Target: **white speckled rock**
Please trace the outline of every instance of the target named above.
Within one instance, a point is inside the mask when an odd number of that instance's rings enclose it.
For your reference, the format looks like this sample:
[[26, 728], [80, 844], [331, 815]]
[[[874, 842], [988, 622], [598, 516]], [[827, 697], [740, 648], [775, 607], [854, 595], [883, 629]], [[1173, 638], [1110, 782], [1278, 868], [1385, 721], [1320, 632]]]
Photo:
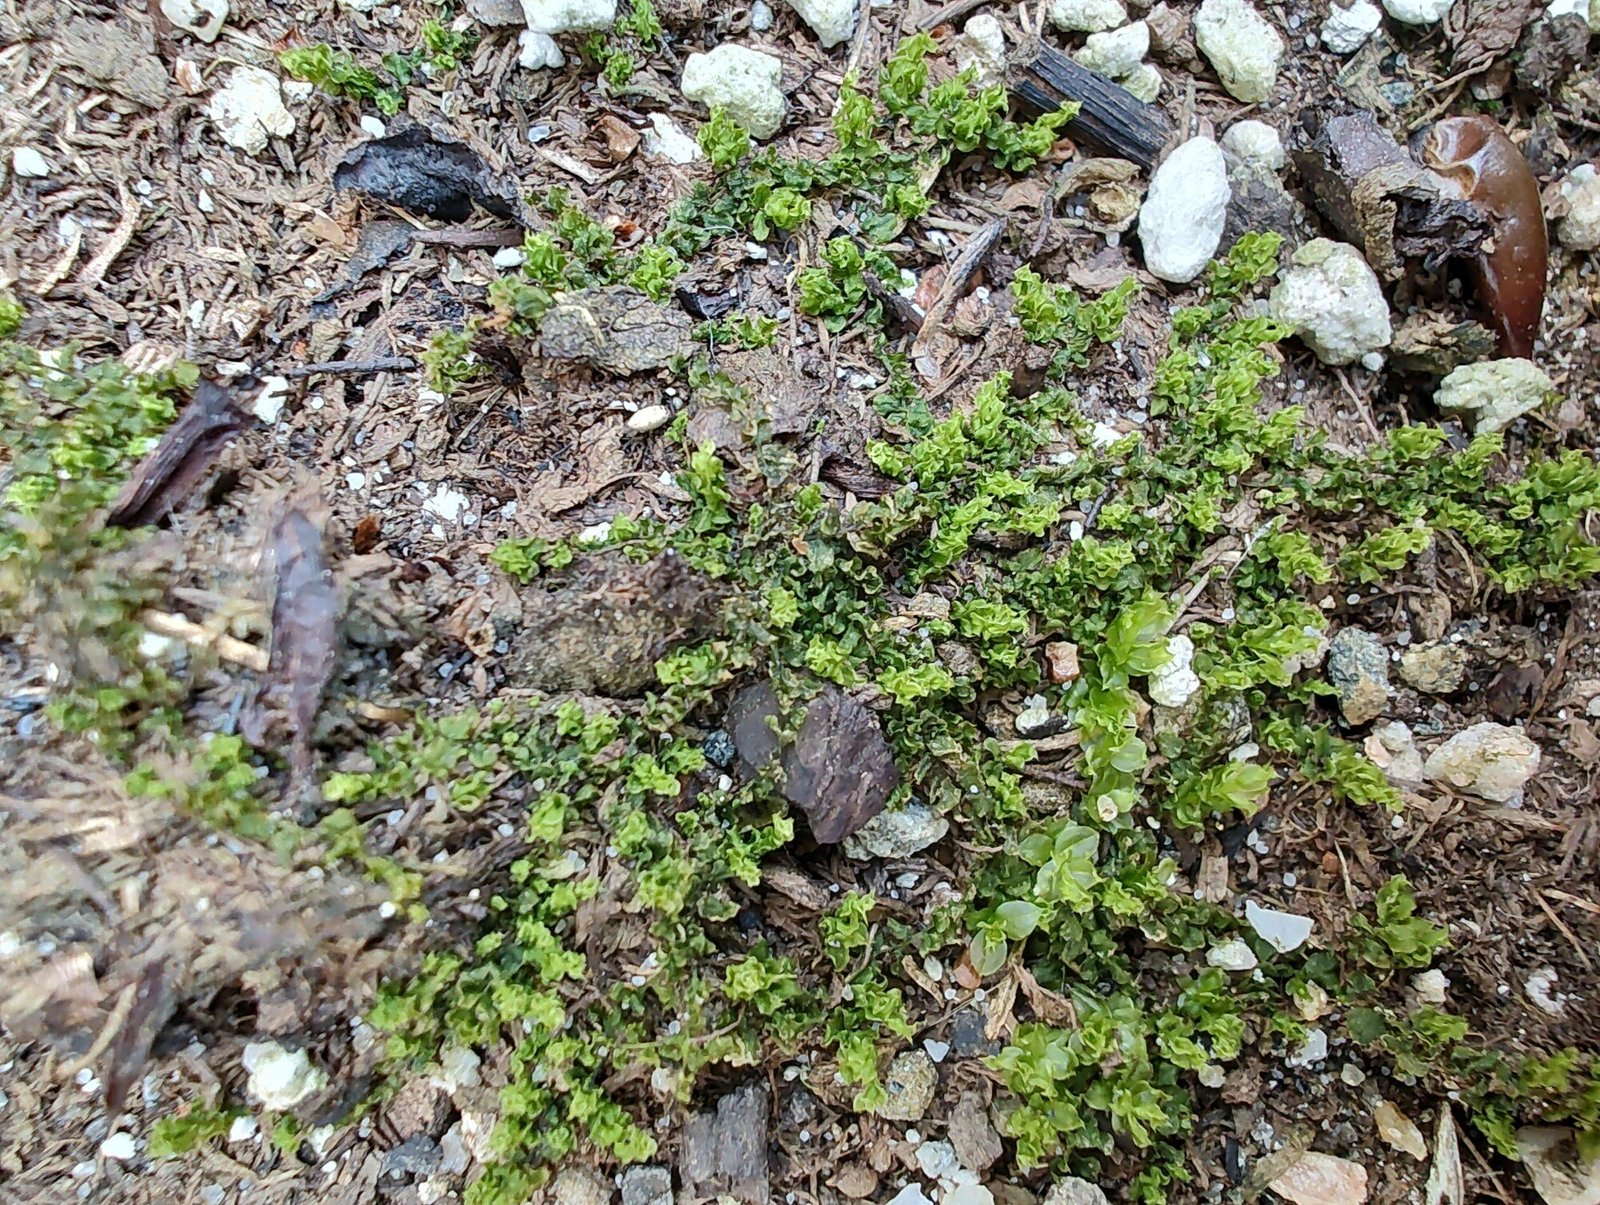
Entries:
[[1230, 192], [1224, 156], [1217, 144], [1207, 137], [1196, 137], [1178, 147], [1156, 170], [1138, 218], [1138, 230], [1148, 270], [1163, 281], [1186, 283], [1196, 278], [1215, 253], [1222, 235]]
[[1150, 40], [1148, 25], [1143, 21], [1137, 21], [1118, 29], [1092, 34], [1087, 38], [1085, 46], [1073, 57], [1079, 65], [1115, 80], [1120, 80], [1135, 72], [1149, 51]]
[[651, 128], [643, 132], [643, 151], [646, 157], [678, 164], [687, 164], [703, 158], [703, 152], [695, 138], [683, 131], [671, 117], [662, 113], [654, 113], [650, 115]]
[[980, 14], [968, 20], [961, 35], [955, 42], [954, 51], [958, 69], [964, 71], [970, 68], [975, 71], [977, 85], [983, 88], [1003, 83], [1006, 67], [1006, 49], [1003, 31], [997, 19], [987, 14]]
[[1194, 22], [1196, 46], [1216, 70], [1225, 89], [1237, 99], [1249, 103], [1259, 103], [1270, 96], [1285, 49], [1283, 40], [1274, 27], [1246, 0], [1203, 0]]
[[1258, 968], [1259, 961], [1247, 942], [1239, 938], [1231, 938], [1213, 946], [1207, 953], [1205, 963], [1209, 966], [1233, 972], [1246, 972]]
[[534, 32], [552, 35], [573, 32], [592, 32], [611, 28], [616, 18], [616, 0], [521, 0], [527, 27]]
[[1458, 367], [1444, 378], [1435, 394], [1435, 404], [1443, 411], [1460, 414], [1477, 433], [1499, 431], [1521, 416], [1543, 405], [1553, 394], [1554, 386], [1549, 377], [1529, 359], [1501, 359]]
[[1052, 0], [1049, 11], [1050, 19], [1057, 29], [1067, 32], [1093, 33], [1116, 28], [1127, 22], [1127, 12], [1120, 0]]
[[1405, 24], [1422, 26], [1435, 24], [1443, 20], [1456, 0], [1383, 0], [1383, 8], [1395, 20]]
[[1356, 248], [1326, 239], [1315, 239], [1298, 249], [1269, 297], [1268, 312], [1275, 319], [1294, 326], [1300, 337], [1324, 363], [1339, 365], [1352, 363], [1389, 345], [1393, 334], [1388, 307], [1376, 276]]
[[1164, 82], [1161, 73], [1157, 67], [1149, 63], [1143, 63], [1120, 82], [1122, 87], [1137, 99], [1146, 103], [1153, 103], [1158, 99]]
[[706, 104], [723, 106], [730, 117], [757, 139], [769, 139], [781, 126], [786, 114], [786, 102], [780, 86], [782, 65], [777, 57], [726, 42], [705, 54], [690, 55], [685, 66], [681, 87], [686, 98]]
[[229, 13], [228, 0], [162, 0], [159, 6], [162, 13], [175, 28], [191, 34], [200, 41], [207, 43], [214, 42], [220, 33]]
[[53, 165], [37, 148], [29, 146], [20, 146], [13, 150], [11, 156], [12, 169], [18, 177], [37, 179], [47, 178], [55, 169]]
[[207, 107], [207, 114], [226, 142], [253, 155], [266, 149], [269, 136], [285, 137], [295, 130], [295, 119], [282, 102], [278, 77], [271, 72], [254, 66], [234, 67], [225, 86], [213, 95]]
[[1505, 803], [1520, 799], [1526, 783], [1539, 768], [1541, 749], [1519, 729], [1491, 722], [1481, 722], [1458, 733], [1428, 755], [1423, 771], [1430, 781], [1442, 783], [1493, 802]]
[[290, 1050], [273, 1041], [246, 1044], [241, 1061], [248, 1074], [247, 1091], [266, 1108], [278, 1111], [291, 1109], [326, 1084], [326, 1073], [312, 1065], [304, 1049]]
[[814, 32], [823, 47], [830, 48], [849, 40], [854, 31], [858, 5], [854, 0], [787, 0], [788, 4]]
[[1573, 250], [1600, 250], [1600, 173], [1594, 164], [1583, 164], [1573, 169], [1561, 182], [1560, 193], [1569, 206], [1569, 212], [1556, 225], [1556, 236], [1562, 244]]
[[1192, 668], [1194, 645], [1188, 636], [1179, 634], [1168, 637], [1166, 645], [1169, 656], [1168, 662], [1150, 673], [1148, 680], [1148, 693], [1151, 701], [1165, 707], [1182, 708], [1199, 689], [1202, 684]]
[[1280, 171], [1286, 165], [1286, 157], [1281, 137], [1274, 127], [1262, 121], [1250, 119], [1234, 123], [1221, 137], [1221, 146], [1244, 162], [1250, 164], [1259, 164], [1273, 171]]
[[1351, 54], [1360, 49], [1381, 25], [1382, 12], [1378, 6], [1366, 0], [1357, 0], [1348, 8], [1342, 8], [1336, 3], [1330, 5], [1329, 14], [1322, 28], [1320, 37], [1323, 45], [1332, 53], [1344, 55]]
[[564, 55], [557, 43], [549, 34], [524, 29], [519, 35], [519, 52], [518, 63], [522, 68], [531, 70], [561, 68], [565, 63]]

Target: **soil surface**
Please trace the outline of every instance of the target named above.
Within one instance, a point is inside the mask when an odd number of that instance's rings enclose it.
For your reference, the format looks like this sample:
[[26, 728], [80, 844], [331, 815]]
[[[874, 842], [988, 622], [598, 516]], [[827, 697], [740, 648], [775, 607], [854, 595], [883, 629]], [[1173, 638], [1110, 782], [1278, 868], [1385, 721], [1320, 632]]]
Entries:
[[[433, 714], [544, 690], [636, 695], [661, 649], [696, 632], [715, 603], [668, 563], [630, 568], [625, 598], [582, 579], [558, 597], [518, 586], [487, 559], [503, 538], [569, 538], [619, 515], [680, 521], [679, 452], [632, 416], [689, 408], [689, 386], [647, 354], [664, 338], [685, 353], [694, 320], [673, 308], [669, 332], [608, 322], [630, 336], [606, 351], [585, 345], [578, 318], [534, 358], [498, 363], [448, 396], [427, 388], [418, 364], [434, 332], [486, 312], [496, 252], [523, 237], [515, 214], [435, 221], [332, 187], [336, 165], [372, 135], [372, 109], [286, 81], [294, 129], [253, 155], [221, 141], [207, 98], [238, 63], [280, 69], [278, 51], [324, 41], [365, 61], [414, 46], [435, 5], [233, 2], [219, 38], [205, 43], [172, 27], [167, 8], [67, 2], [0, 10], [0, 146], [41, 150], [49, 175], [3, 174], [0, 277], [28, 307], [26, 338], [141, 367], [184, 358], [226, 381], [283, 377], [280, 409], [258, 410], [167, 523], [156, 548], [170, 585], [159, 607], [263, 649], [272, 624], [272, 536], [295, 499], [312, 498], [349, 611], [321, 713], [264, 739], [316, 745], [317, 774], [370, 768], [362, 749], [414, 709]], [[105, 1109], [104, 1034], [72, 1012], [73, 983], [55, 982], [46, 1025], [0, 1032], [0, 1199], [21, 1202], [422, 1202], [460, 1197], [471, 1170], [395, 1156], [408, 1139], [466, 1135], [485, 1110], [419, 1082], [289, 1156], [247, 1127], [178, 1161], [145, 1157], [152, 1121], [243, 1092], [242, 1048], [263, 1036], [323, 1033], [318, 1062], [337, 1070], [323, 1113], [366, 1093], [372, 1035], [355, 1020], [390, 967], [413, 964], [418, 939], [369, 929], [363, 881], [308, 883], [122, 792], [117, 771], [42, 720], [54, 669], [21, 630], [0, 632], [0, 810], [5, 810], [7, 895], [35, 932], [115, 931], [86, 975], [113, 981], [119, 958], [147, 955], [165, 908], [163, 966], [185, 968], [187, 1000], [160, 1029], [117, 1117]], [[1449, 637], [1467, 650], [1465, 681], [1444, 697], [1398, 688], [1385, 714], [1430, 739], [1482, 720], [1519, 724], [1545, 754], [1519, 808], [1419, 788], [1403, 825], [1310, 789], [1272, 799], [1255, 844], [1198, 843], [1181, 871], [1215, 900], [1243, 895], [1310, 915], [1330, 942], [1392, 872], [1408, 874], [1424, 914], [1449, 928], [1449, 1002], [1484, 1040], [1508, 1052], [1600, 1051], [1600, 590], [1508, 597], [1443, 546], [1418, 557], [1398, 582], [1329, 600], [1329, 620], [1373, 631], [1389, 649]], [[621, 90], [605, 85], [568, 36], [564, 69], [519, 68], [517, 29], [455, 19], [482, 37], [458, 66], [404, 90], [407, 116], [450, 133], [525, 197], [559, 187], [626, 246], [657, 232], [710, 167], [648, 158], [634, 136], [664, 113], [692, 134], [706, 114], [678, 91], [685, 57], [730, 39], [780, 56], [790, 116], [772, 144], [802, 158], [833, 145], [832, 114], [845, 76], [870, 77], [904, 34], [921, 27], [946, 43], [973, 14], [997, 16], [1014, 48], [1029, 34], [1075, 50], [1034, 4], [866, 5], [859, 35], [831, 51], [783, 4], [755, 31], [764, 4], [661, 3], [666, 36]], [[1261, 4], [1288, 47], [1271, 100], [1247, 107], [1229, 96], [1185, 33], [1158, 58], [1171, 121], [1213, 134], [1252, 116], [1290, 133], [1302, 114], [1365, 106], [1401, 137], [1441, 114], [1488, 110], [1513, 134], [1545, 189], [1600, 153], [1596, 39], [1567, 56], [1525, 41], [1538, 9], [1460, 1], [1442, 26], [1384, 25], [1362, 51], [1337, 57], [1318, 42], [1325, 4]], [[1094, 297], [1131, 274], [1140, 280], [1116, 358], [1068, 379], [1091, 418], [1117, 422], [1166, 347], [1171, 306], [1194, 296], [1146, 273], [1137, 240], [1077, 208], [1045, 209], [1053, 180], [1088, 153], [1066, 137], [1039, 167], [1011, 175], [958, 155], [892, 249], [927, 305], [969, 241], [1001, 222], [999, 248], [976, 279], [1000, 286], [1021, 261]], [[770, 390], [773, 428], [821, 480], [873, 497], [864, 443], [882, 430], [872, 399], [884, 386], [873, 333], [856, 324], [834, 334], [794, 310], [794, 272], [818, 261], [824, 221], [796, 237], [718, 241], [688, 265], [679, 293], [736, 294], [740, 311], [781, 317], [775, 348], [726, 356], [725, 370]], [[1299, 1131], [1367, 1168], [1372, 1202], [1421, 1201], [1428, 1165], [1381, 1142], [1371, 1120], [1379, 1096], [1395, 1102], [1430, 1138], [1444, 1101], [1350, 1047], [1309, 1069], [1247, 1056], [1198, 1106], [1185, 1201], [1236, 1199], [1240, 1148], [1258, 1157]], [[797, 1090], [777, 1060], [766, 1068], [771, 1196], [795, 1203], [891, 1198], [917, 1165], [906, 1127]], [[1535, 355], [1564, 400], [1527, 420], [1551, 446], [1600, 447], [1600, 276], [1594, 256], [1552, 244], [1544, 322]], [[1302, 404], [1337, 443], [1356, 450], [1406, 420], [1434, 417], [1431, 377], [1326, 366], [1292, 339], [1265, 402]], [[994, 1083], [982, 994], [954, 1004], [930, 981], [915, 1004], [918, 1036], [953, 1048], [921, 1131], [982, 1146]], [[924, 392], [939, 414], [961, 409], [984, 377], [1024, 356], [1013, 329], [963, 324], [962, 301], [930, 337], [893, 336], [929, 365]], [[775, 876], [797, 895], [916, 882], [901, 911], [956, 879], [969, 854], [934, 849], [868, 865], [822, 850]], [[391, 850], [465, 849], [490, 883], [515, 856], [516, 802], [496, 797], [471, 818], [426, 806], [395, 820]], [[64, 825], [96, 826], [131, 896], [56, 915], [54, 888], [84, 867], [23, 855]], [[239, 731], [270, 668], [242, 655], [195, 684], [186, 719], [208, 731]], [[1537, 1200], [1525, 1174], [1461, 1125], [1467, 1202]], [[689, 409], [690, 430], [741, 458], [739, 425], [710, 405]], [[1013, 1205], [1045, 1195], [1049, 1177], [997, 1174], [989, 1189]], [[483, 908], [450, 890], [439, 924], [465, 935]], [[678, 1164], [686, 1108], [663, 1111], [663, 1164]], [[749, 1077], [718, 1072], [693, 1097], [705, 1109]], [[609, 641], [581, 620], [614, 605], [625, 639]], [[1565, 997], [1553, 1012], [1529, 995], [1536, 975]], [[107, 1154], [112, 1133], [134, 1135], [137, 1154]], [[295, 374], [337, 360], [390, 366]], [[1465, 320], [1460, 280], [1444, 290]], [[791, 925], [816, 924], [802, 898]], [[1328, 233], [1308, 206], [1305, 233]], [[1221, 611], [1207, 594], [1190, 617]]]

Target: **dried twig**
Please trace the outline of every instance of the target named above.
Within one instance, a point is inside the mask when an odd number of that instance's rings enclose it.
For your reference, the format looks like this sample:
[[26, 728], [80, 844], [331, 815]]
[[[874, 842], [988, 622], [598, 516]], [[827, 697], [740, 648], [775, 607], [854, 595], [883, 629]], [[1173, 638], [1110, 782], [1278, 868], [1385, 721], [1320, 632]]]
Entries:
[[148, 629], [156, 634], [181, 640], [190, 646], [213, 649], [221, 658], [260, 673], [265, 673], [269, 665], [269, 655], [266, 650], [222, 633], [214, 632], [180, 614], [148, 610], [140, 613], [139, 620]]
[[418, 362], [410, 357], [393, 356], [364, 360], [344, 360], [313, 363], [285, 369], [282, 375], [287, 378], [298, 379], [316, 375], [368, 375], [382, 372], [411, 370], [418, 367]]

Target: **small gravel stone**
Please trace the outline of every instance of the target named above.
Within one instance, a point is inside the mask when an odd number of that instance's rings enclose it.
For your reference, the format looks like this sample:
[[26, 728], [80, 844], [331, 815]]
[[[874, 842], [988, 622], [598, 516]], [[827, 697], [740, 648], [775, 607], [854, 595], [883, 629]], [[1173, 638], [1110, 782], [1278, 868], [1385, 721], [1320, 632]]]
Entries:
[[1360, 1205], [1368, 1199], [1368, 1175], [1364, 1167], [1354, 1162], [1318, 1152], [1307, 1152], [1291, 1167], [1269, 1184], [1270, 1190], [1292, 1205]]
[[225, 86], [213, 95], [207, 107], [207, 114], [226, 143], [253, 155], [265, 150], [270, 136], [286, 137], [295, 130], [295, 118], [282, 103], [278, 77], [270, 71], [255, 66], [236, 66], [232, 71]]
[[1148, 53], [1150, 41], [1148, 26], [1141, 20], [1118, 28], [1089, 35], [1083, 48], [1073, 57], [1079, 65], [1115, 80], [1122, 80], [1136, 70]]
[[1520, 729], [1491, 722], [1483, 722], [1470, 727], [1452, 737], [1429, 755], [1424, 764], [1424, 772], [1429, 781], [1443, 783], [1492, 802], [1509, 803], [1520, 801], [1526, 783], [1538, 769], [1541, 759], [1541, 749]]
[[1165, 707], [1182, 708], [1199, 690], [1202, 682], [1192, 668], [1194, 645], [1189, 636], [1178, 634], [1167, 638], [1168, 663], [1151, 672], [1148, 678], [1148, 691], [1151, 701]]
[[964, 71], [970, 69], [975, 70], [975, 81], [979, 87], [990, 87], [1004, 82], [1006, 67], [1006, 50], [1003, 30], [996, 18], [988, 14], [980, 14], [968, 20], [961, 35], [955, 42], [954, 52], [958, 69]]
[[1243, 939], [1233, 938], [1220, 943], [1208, 950], [1206, 957], [1207, 965], [1233, 972], [1248, 972], [1258, 967], [1259, 961], [1254, 952]]
[[1271, 94], [1285, 50], [1284, 41], [1273, 26], [1246, 0], [1203, 0], [1194, 21], [1196, 46], [1216, 70], [1224, 88], [1237, 99], [1250, 104], [1267, 100]]
[[1209, 138], [1195, 137], [1181, 145], [1156, 169], [1145, 201], [1139, 210], [1138, 229], [1147, 267], [1158, 279], [1184, 284], [1196, 278], [1216, 252], [1222, 236], [1230, 193], [1226, 162], [1218, 145]]
[[623, 1175], [621, 1187], [622, 1205], [673, 1205], [672, 1177], [669, 1168], [659, 1165], [642, 1165], [629, 1168]]
[[1160, 70], [1150, 63], [1143, 63], [1121, 81], [1121, 86], [1137, 99], [1145, 103], [1154, 103], [1160, 95], [1164, 81]]
[[46, 178], [55, 170], [53, 166], [38, 149], [30, 146], [22, 146], [14, 149], [11, 158], [12, 169], [17, 176], [25, 178]]
[[248, 1074], [247, 1091], [265, 1107], [277, 1111], [288, 1111], [326, 1084], [326, 1073], [311, 1064], [309, 1057], [303, 1049], [290, 1050], [273, 1041], [246, 1044], [241, 1061]]
[[1600, 173], [1595, 164], [1583, 164], [1573, 169], [1562, 181], [1559, 187], [1560, 194], [1569, 207], [1567, 214], [1555, 224], [1556, 236], [1567, 247], [1576, 251], [1600, 249]]
[[1465, 680], [1468, 666], [1468, 654], [1461, 645], [1445, 642], [1437, 642], [1408, 648], [1401, 656], [1398, 675], [1405, 684], [1420, 692], [1432, 694], [1449, 694], [1459, 689]]
[[1127, 22], [1127, 12], [1120, 0], [1052, 0], [1049, 10], [1050, 19], [1057, 29], [1067, 32], [1093, 33], [1116, 28]]
[[652, 404], [640, 408], [627, 418], [626, 425], [629, 430], [636, 433], [646, 433], [654, 431], [671, 421], [672, 412], [667, 406]]
[[1054, 1183], [1045, 1196], [1043, 1205], [1109, 1205], [1106, 1195], [1099, 1187], [1088, 1181], [1075, 1177], [1068, 1177]]
[[753, 138], [764, 140], [773, 136], [782, 125], [788, 108], [781, 87], [782, 63], [777, 57], [725, 42], [707, 53], [690, 55], [684, 67], [681, 88], [685, 98], [711, 106], [722, 105], [731, 119], [746, 129]]
[[1259, 936], [1280, 953], [1289, 953], [1303, 945], [1309, 937], [1315, 924], [1311, 917], [1263, 907], [1254, 901], [1246, 901], [1246, 920]]
[[1330, 642], [1326, 666], [1327, 679], [1336, 691], [1345, 720], [1352, 725], [1364, 724], [1381, 715], [1389, 704], [1389, 661], [1387, 653], [1377, 635], [1358, 627], [1347, 627], [1340, 630]]
[[720, 769], [726, 769], [732, 765], [737, 753], [736, 747], [729, 733], [720, 729], [709, 732], [702, 742], [702, 751], [710, 762]]
[[570, 1166], [561, 1170], [552, 1181], [548, 1191], [554, 1205], [608, 1205], [613, 1196], [613, 1185], [590, 1168]]
[[521, 0], [528, 30], [548, 35], [594, 32], [611, 28], [616, 19], [616, 0]]
[[1420, 785], [1424, 780], [1422, 755], [1417, 747], [1410, 727], [1403, 722], [1395, 721], [1376, 728], [1368, 737], [1364, 745], [1368, 759], [1380, 768], [1391, 783], [1413, 786]]
[[1259, 120], [1249, 119], [1234, 123], [1222, 136], [1221, 147], [1246, 163], [1259, 164], [1273, 171], [1280, 171], [1286, 164], [1286, 156], [1281, 136], [1275, 127]]
[[813, 31], [824, 48], [831, 48], [849, 40], [854, 30], [858, 6], [855, 0], [787, 0], [790, 6]]
[[1329, 15], [1321, 30], [1321, 43], [1332, 53], [1343, 55], [1352, 54], [1363, 46], [1381, 25], [1382, 13], [1378, 6], [1366, 0], [1356, 0], [1349, 8], [1341, 8], [1338, 3], [1329, 4]]
[[1319, 237], [1297, 249], [1269, 297], [1269, 316], [1293, 326], [1299, 336], [1325, 364], [1338, 365], [1353, 363], [1390, 345], [1392, 328], [1388, 305], [1377, 277], [1356, 248]]
[[381, 1169], [383, 1175], [398, 1177], [407, 1175], [418, 1176], [428, 1176], [437, 1171], [442, 1161], [441, 1145], [427, 1134], [415, 1134], [383, 1154]]
[[1440, 383], [1433, 400], [1441, 411], [1459, 414], [1479, 433], [1500, 431], [1521, 416], [1539, 408], [1555, 395], [1554, 384], [1543, 370], [1528, 359], [1509, 358], [1459, 366]]
[[843, 840], [843, 848], [847, 857], [861, 862], [877, 858], [888, 860], [903, 859], [938, 842], [949, 831], [949, 821], [918, 800], [912, 800], [902, 807], [881, 812]]
[[526, 29], [519, 34], [519, 48], [518, 65], [525, 70], [559, 69], [565, 65], [565, 55], [552, 35], [541, 31]]
[[126, 1132], [119, 1132], [106, 1138], [99, 1146], [99, 1153], [106, 1159], [121, 1162], [133, 1159], [137, 1153], [136, 1143], [133, 1135]]
[[950, 1040], [953, 1051], [957, 1056], [966, 1058], [990, 1056], [999, 1052], [1001, 1043], [988, 1038], [986, 1031], [987, 1019], [982, 1009], [968, 1007], [957, 1012], [951, 1021]]
[[1383, 0], [1383, 8], [1394, 19], [1402, 23], [1421, 26], [1435, 24], [1443, 20], [1454, 4], [1454, 0]]
[[892, 1061], [885, 1079], [887, 1098], [876, 1110], [877, 1115], [885, 1120], [916, 1121], [921, 1120], [932, 1103], [937, 1084], [937, 1068], [927, 1054], [919, 1050], [901, 1052]]
[[669, 115], [654, 112], [650, 116], [651, 128], [643, 132], [642, 147], [645, 157], [677, 164], [689, 164], [705, 157], [696, 139], [687, 134]]

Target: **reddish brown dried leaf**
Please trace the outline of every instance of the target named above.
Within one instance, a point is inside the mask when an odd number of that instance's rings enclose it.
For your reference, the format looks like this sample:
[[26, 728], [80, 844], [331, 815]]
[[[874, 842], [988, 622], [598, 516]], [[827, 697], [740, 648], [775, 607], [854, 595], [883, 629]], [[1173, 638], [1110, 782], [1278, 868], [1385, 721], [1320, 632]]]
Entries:
[[337, 663], [339, 622], [343, 597], [329, 564], [322, 529], [303, 504], [292, 502], [276, 523], [270, 540], [276, 571], [269, 680], [261, 695], [264, 703], [269, 696], [288, 718], [291, 734], [290, 755], [292, 794], [309, 782], [312, 768], [312, 731], [324, 691]]
[[155, 447], [135, 469], [111, 509], [107, 521], [114, 526], [135, 527], [153, 525], [177, 508], [214, 464], [229, 441], [248, 426], [250, 415], [237, 404], [233, 389], [202, 378], [191, 401]]

